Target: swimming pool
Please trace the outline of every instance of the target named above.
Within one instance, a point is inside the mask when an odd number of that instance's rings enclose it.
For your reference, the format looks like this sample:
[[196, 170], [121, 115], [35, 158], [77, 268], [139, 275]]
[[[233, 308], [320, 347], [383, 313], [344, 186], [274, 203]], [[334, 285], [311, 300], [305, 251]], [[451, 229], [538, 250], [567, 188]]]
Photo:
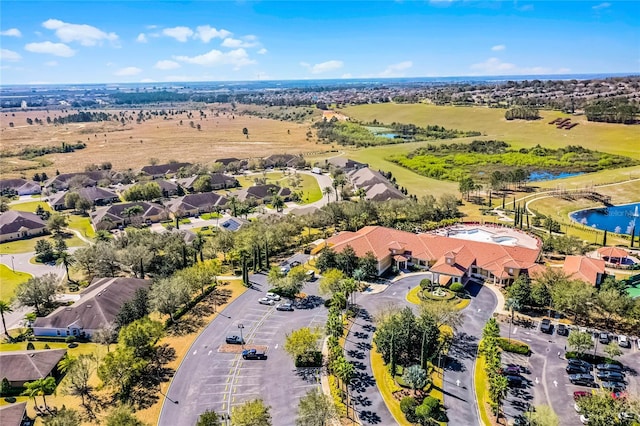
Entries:
[[515, 246], [518, 241], [515, 237], [504, 235], [497, 235], [484, 229], [472, 228], [468, 229], [456, 229], [450, 230], [448, 236], [452, 238], [497, 244]]

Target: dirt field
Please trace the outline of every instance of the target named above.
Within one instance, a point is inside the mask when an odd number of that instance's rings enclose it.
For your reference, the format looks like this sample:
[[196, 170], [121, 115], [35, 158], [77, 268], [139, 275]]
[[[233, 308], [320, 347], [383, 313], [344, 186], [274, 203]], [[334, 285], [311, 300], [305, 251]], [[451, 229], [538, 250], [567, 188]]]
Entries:
[[[222, 157], [250, 158], [277, 153], [297, 153], [315, 151], [324, 148], [315, 144], [315, 137], [307, 139], [306, 135], [311, 127], [311, 122], [297, 123], [259, 118], [254, 116], [220, 112], [216, 118], [208, 107], [203, 109], [207, 116], [201, 119], [196, 109], [190, 119], [186, 113], [168, 116], [166, 120], [158, 115], [137, 125], [134, 120], [124, 125], [114, 122], [90, 123], [75, 123], [55, 126], [46, 124], [46, 118], [64, 115], [61, 111], [49, 111], [3, 113], [0, 122], [1, 151], [5, 153], [18, 151], [26, 147], [54, 146], [66, 143], [86, 142], [87, 148], [72, 153], [52, 154], [28, 160], [13, 157], [0, 157], [0, 173], [5, 177], [20, 176], [22, 171], [28, 178], [37, 171], [45, 171], [50, 177], [56, 169], [62, 172], [81, 171], [87, 165], [94, 163], [111, 162], [114, 169], [135, 169], [149, 163], [149, 158], [157, 158], [161, 163], [173, 160], [206, 163]], [[44, 120], [45, 125], [27, 125], [27, 118]], [[248, 128], [248, 138], [243, 134], [243, 128]], [[130, 109], [126, 115], [138, 115]]]

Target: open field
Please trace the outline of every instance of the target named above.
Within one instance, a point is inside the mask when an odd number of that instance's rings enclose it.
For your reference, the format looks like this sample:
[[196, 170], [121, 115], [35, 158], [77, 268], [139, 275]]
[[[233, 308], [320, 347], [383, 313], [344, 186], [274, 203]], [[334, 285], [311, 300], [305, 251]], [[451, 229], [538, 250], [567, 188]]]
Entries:
[[[89, 164], [107, 162], [112, 163], [114, 169], [136, 169], [148, 164], [150, 158], [157, 158], [160, 163], [171, 161], [210, 162], [217, 158], [230, 157], [247, 158], [279, 153], [295, 153], [313, 151], [319, 149], [314, 140], [307, 140], [306, 134], [310, 129], [310, 123], [296, 123], [228, 113], [216, 117], [205, 107], [207, 117], [200, 119], [197, 109], [189, 119], [186, 113], [171, 116], [166, 120], [156, 117], [138, 124], [134, 121], [123, 125], [115, 122], [75, 123], [56, 126], [52, 125], [26, 125], [26, 118], [46, 120], [47, 115], [54, 116], [65, 115], [59, 111], [42, 111], [6, 113], [1, 116], [0, 134], [3, 141], [2, 150], [14, 152], [26, 147], [43, 146], [58, 146], [65, 142], [86, 142], [87, 148], [72, 153], [52, 154], [27, 160], [16, 157], [7, 157], [0, 159], [0, 173], [8, 177], [20, 175], [20, 169], [29, 177], [37, 170], [45, 172], [52, 177], [57, 169], [61, 172], [81, 171]], [[38, 160], [50, 161], [51, 165], [41, 168]], [[127, 115], [136, 115], [137, 111], [129, 109]], [[249, 133], [248, 138], [242, 133], [245, 126]], [[9, 127], [9, 122], [13, 122], [15, 127]], [[197, 124], [201, 126], [201, 130], [196, 129]], [[192, 120], [195, 127], [189, 126]], [[110, 113], [119, 112], [111, 109]]]
[[31, 276], [30, 274], [23, 272], [18, 271], [14, 272], [10, 268], [3, 264], [0, 264], [0, 300], [8, 302], [14, 297], [15, 290], [18, 285], [28, 280]]

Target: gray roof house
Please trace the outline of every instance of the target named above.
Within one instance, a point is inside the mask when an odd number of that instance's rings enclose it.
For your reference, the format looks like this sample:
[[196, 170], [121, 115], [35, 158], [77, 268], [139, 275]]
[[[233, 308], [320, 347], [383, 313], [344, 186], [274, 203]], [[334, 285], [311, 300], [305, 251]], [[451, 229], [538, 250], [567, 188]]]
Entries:
[[141, 173], [151, 176], [154, 178], [160, 178], [164, 177], [168, 175], [175, 175], [182, 168], [188, 167], [193, 164], [185, 162], [180, 163], [175, 161], [175, 163], [171, 163], [159, 165], [150, 165], [142, 167]]
[[205, 193], [188, 194], [169, 201], [166, 205], [169, 211], [173, 214], [180, 212], [184, 215], [196, 215], [214, 211], [217, 206], [221, 208], [226, 205], [228, 200], [224, 197], [213, 192], [207, 192]]
[[95, 278], [89, 286], [80, 294], [80, 298], [70, 306], [63, 306], [57, 309], [47, 316], [38, 318], [33, 323], [34, 336], [66, 337], [70, 335], [89, 338], [98, 329], [114, 321], [123, 304], [132, 299], [138, 289], [148, 289], [152, 281], [141, 279], [116, 277], [118, 278]]
[[27, 402], [19, 402], [21, 403], [16, 403], [0, 406], [0, 424], [4, 426], [30, 426], [34, 424], [32, 420], [28, 418], [26, 411]]
[[44, 234], [46, 231], [46, 224], [39, 216], [34, 213], [10, 210], [1, 214], [0, 215], [0, 242], [10, 241]]
[[[91, 221], [95, 229], [111, 229], [120, 225], [125, 225], [134, 221], [139, 220], [146, 223], [157, 222], [164, 220], [168, 218], [168, 213], [164, 207], [158, 204], [141, 201], [142, 202], [121, 203], [115, 204], [105, 207], [98, 208], [90, 213]], [[128, 217], [125, 213], [127, 209], [134, 206], [141, 206], [142, 212], [139, 216], [133, 217]]]
[[17, 387], [23, 387], [24, 383], [47, 377], [53, 373], [58, 363], [66, 354], [66, 349], [47, 349], [43, 350], [31, 350], [0, 352], [0, 377], [6, 377], [12, 386]]
[[[71, 192], [77, 192], [80, 198], [88, 200], [93, 206], [104, 206], [110, 204], [119, 202], [120, 200], [119, 196], [114, 192], [105, 188], [95, 187], [85, 187]], [[64, 192], [60, 191], [53, 194], [48, 197], [48, 202], [53, 209], [57, 211], [66, 209], [65, 200], [65, 196], [69, 191]]]
[[301, 155], [283, 154], [275, 154], [264, 158], [265, 167], [304, 167], [305, 163], [304, 159]]
[[195, 175], [185, 178], [178, 179], [175, 181], [185, 189], [189, 191], [194, 191], [194, 183], [202, 176], [209, 176], [210, 180], [211, 188], [213, 190], [232, 188], [239, 186], [238, 180], [231, 176], [226, 175], [221, 173], [212, 173], [208, 175]]
[[4, 193], [13, 191], [18, 195], [32, 195], [41, 193], [41, 187], [39, 183], [31, 180], [17, 178], [15, 179], [6, 179], [0, 180], [0, 193]]
[[357, 170], [368, 166], [368, 164], [359, 162], [343, 157], [334, 157], [326, 160], [326, 164], [342, 170], [348, 172], [353, 170]]
[[237, 191], [234, 193], [241, 202], [251, 198], [264, 202], [268, 202], [274, 193], [282, 197], [287, 202], [291, 196], [291, 190], [288, 188], [282, 188], [273, 184], [267, 184], [265, 185], [255, 185], [242, 190]]
[[363, 188], [366, 192], [365, 198], [369, 200], [378, 201], [385, 201], [395, 199], [404, 199], [405, 195], [399, 190], [387, 179], [378, 172], [366, 167], [348, 172], [347, 176], [352, 185], [357, 189]]
[[96, 186], [100, 180], [110, 180], [111, 171], [103, 170], [101, 171], [96, 171], [61, 174], [48, 179], [44, 185], [45, 189], [53, 189], [59, 191], [68, 189], [73, 180], [76, 180], [80, 186], [85, 187], [92, 186]]

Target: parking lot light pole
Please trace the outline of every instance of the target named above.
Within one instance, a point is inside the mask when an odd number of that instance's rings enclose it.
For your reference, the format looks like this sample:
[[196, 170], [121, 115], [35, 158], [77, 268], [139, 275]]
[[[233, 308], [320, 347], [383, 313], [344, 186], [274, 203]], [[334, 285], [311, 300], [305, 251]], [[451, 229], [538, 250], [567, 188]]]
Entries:
[[242, 349], [244, 349], [244, 345], [243, 332], [244, 327], [242, 323], [238, 324], [238, 326], [240, 330], [240, 333]]

